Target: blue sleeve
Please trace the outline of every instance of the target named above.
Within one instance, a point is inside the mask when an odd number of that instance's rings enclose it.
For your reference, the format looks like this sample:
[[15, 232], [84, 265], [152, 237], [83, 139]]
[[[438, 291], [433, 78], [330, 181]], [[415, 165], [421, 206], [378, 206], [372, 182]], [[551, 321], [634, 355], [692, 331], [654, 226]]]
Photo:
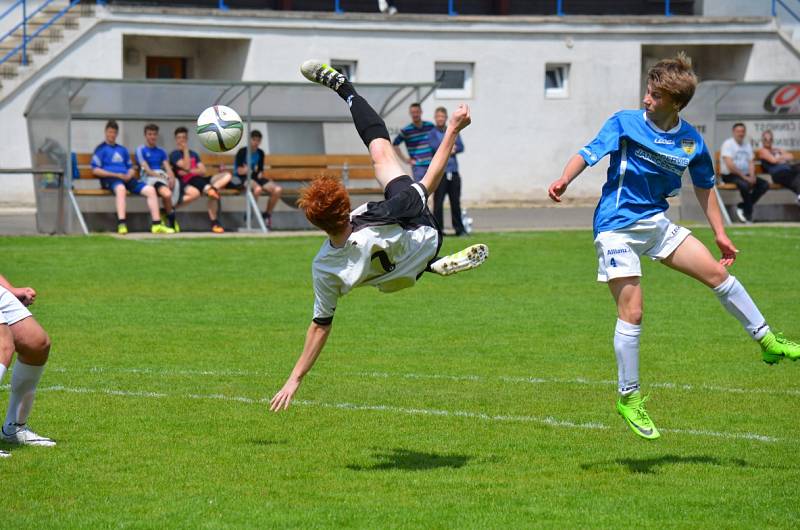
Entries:
[[144, 156], [143, 150], [145, 146], [144, 145], [140, 145], [137, 149], [135, 153], [135, 162], [139, 165], [141, 166], [142, 162], [146, 160]]
[[395, 138], [393, 142], [393, 145], [398, 146], [402, 143], [405, 142], [405, 136], [402, 130], [401, 131]]
[[80, 172], [78, 166], [77, 154], [73, 151], [71, 154], [72, 177], [73, 181], [74, 180], [80, 179]]
[[712, 160], [706, 144], [703, 141], [701, 151], [695, 155], [690, 162], [688, 168], [694, 186], [706, 189], [711, 189], [715, 184], [716, 177]]
[[243, 147], [236, 153], [235, 160], [234, 164], [236, 168], [246, 165], [246, 156], [247, 148]]
[[91, 166], [94, 170], [94, 168], [103, 168], [103, 145], [96, 148], [92, 157], [91, 162]]
[[441, 144], [442, 138], [439, 136], [438, 131], [432, 129], [432, 130], [428, 132], [428, 141], [431, 148], [434, 154], [435, 154]]
[[177, 162], [182, 158], [182, 152], [177, 150], [173, 150], [169, 155], [168, 159], [171, 165], [173, 166], [177, 166]]
[[455, 143], [456, 149], [455, 153], [460, 153], [464, 151], [464, 146], [459, 133], [456, 139], [456, 145]]
[[124, 164], [127, 169], [131, 169], [132, 165], [129, 152], [127, 148], [120, 146], [122, 152], [122, 156], [124, 163]]
[[621, 128], [617, 114], [607, 120], [596, 137], [579, 152], [589, 166], [594, 165], [607, 155], [619, 149], [621, 132]]

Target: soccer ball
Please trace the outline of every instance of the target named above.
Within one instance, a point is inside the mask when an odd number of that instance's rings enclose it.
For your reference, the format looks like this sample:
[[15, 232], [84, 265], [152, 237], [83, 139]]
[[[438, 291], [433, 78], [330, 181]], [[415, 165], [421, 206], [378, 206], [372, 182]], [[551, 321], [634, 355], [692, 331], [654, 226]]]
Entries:
[[236, 147], [240, 141], [243, 133], [243, 124], [239, 115], [231, 108], [220, 105], [215, 105], [204, 110], [198, 118], [196, 132], [202, 144], [211, 151], [218, 152], [228, 151]]

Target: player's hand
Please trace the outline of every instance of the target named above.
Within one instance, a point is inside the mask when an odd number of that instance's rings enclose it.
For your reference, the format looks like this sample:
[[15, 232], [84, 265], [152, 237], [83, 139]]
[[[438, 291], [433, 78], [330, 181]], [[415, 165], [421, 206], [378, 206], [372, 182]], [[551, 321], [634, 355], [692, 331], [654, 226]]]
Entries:
[[720, 258], [719, 263], [726, 267], [730, 267], [735, 261], [738, 250], [725, 234], [716, 237], [716, 243], [722, 254], [721, 260]]
[[270, 411], [277, 412], [287, 409], [291, 401], [299, 386], [301, 381], [292, 377], [290, 377], [281, 389], [281, 390], [277, 392], [270, 402]]
[[20, 300], [25, 306], [29, 306], [33, 304], [35, 300], [36, 296], [36, 292], [33, 288], [27, 287], [23, 287], [12, 290], [12, 294]]
[[453, 113], [450, 119], [450, 125], [458, 132], [467, 127], [471, 123], [470, 108], [465, 104], [459, 104], [455, 111]]
[[560, 178], [550, 185], [548, 189], [548, 194], [549, 198], [555, 202], [561, 202], [561, 197], [566, 191], [569, 183]]

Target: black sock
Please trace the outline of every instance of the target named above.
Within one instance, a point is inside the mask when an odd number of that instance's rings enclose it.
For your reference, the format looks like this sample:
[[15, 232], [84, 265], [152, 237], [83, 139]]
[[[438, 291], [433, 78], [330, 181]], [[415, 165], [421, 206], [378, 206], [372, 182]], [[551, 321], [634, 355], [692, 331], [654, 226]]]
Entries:
[[117, 224], [120, 225], [121, 225], [126, 223], [126, 219], [124, 218], [117, 218]]
[[389, 133], [383, 120], [364, 98], [354, 93], [348, 100], [355, 127], [364, 144], [368, 147], [371, 141], [377, 138], [381, 138], [389, 140]]
[[270, 218], [271, 217], [271, 213], [269, 212], [263, 212], [262, 216], [265, 220]]
[[351, 81], [347, 81], [341, 85], [336, 91], [339, 96], [349, 104], [350, 104], [350, 97], [357, 94], [353, 86], [350, 82]]
[[159, 220], [152, 220], [152, 226], [156, 226], [160, 224], [162, 222]]
[[174, 227], [175, 221], [175, 215], [176, 215], [174, 211], [171, 212], [171, 213], [167, 215], [167, 220], [169, 224], [170, 227]]

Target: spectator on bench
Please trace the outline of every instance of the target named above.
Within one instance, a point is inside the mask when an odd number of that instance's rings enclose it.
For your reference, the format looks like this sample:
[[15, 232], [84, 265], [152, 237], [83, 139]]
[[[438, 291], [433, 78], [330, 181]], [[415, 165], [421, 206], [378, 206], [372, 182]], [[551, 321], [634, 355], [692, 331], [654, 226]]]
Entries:
[[262, 193], [268, 194], [269, 198], [265, 211], [262, 215], [268, 228], [272, 229], [271, 218], [272, 212], [275, 206], [280, 199], [283, 189], [273, 181], [264, 177], [265, 153], [260, 147], [262, 139], [262, 133], [257, 130], [253, 130], [250, 135], [250, 160], [247, 164], [247, 148], [243, 147], [237, 152], [235, 160], [236, 174], [229, 187], [242, 190], [249, 170], [250, 171], [251, 189], [257, 200]]
[[764, 170], [771, 175], [773, 182], [777, 183], [793, 191], [797, 196], [796, 200], [800, 205], [800, 164], [796, 162], [792, 153], [773, 145], [774, 138], [772, 130], [767, 129], [762, 134], [762, 147], [757, 150], [756, 155], [760, 160]]
[[746, 136], [746, 129], [744, 123], [737, 123], [732, 127], [733, 137], [724, 141], [721, 147], [721, 157], [720, 172], [724, 183], [732, 183], [736, 185], [742, 197], [742, 201], [736, 205], [736, 215], [740, 222], [747, 223], [752, 222], [754, 205], [769, 190], [769, 182], [755, 175], [754, 159], [752, 146]]
[[95, 149], [91, 162], [92, 171], [94, 175], [101, 178], [101, 186], [105, 189], [110, 190], [115, 196], [117, 219], [117, 232], [124, 235], [128, 233], [126, 221], [126, 196], [128, 191], [145, 197], [152, 221], [151, 233], [174, 233], [174, 230], [162, 224], [158, 205], [158, 201], [155, 189], [136, 178], [127, 148], [116, 143], [119, 127], [116, 121], [110, 119], [105, 126], [105, 141]]
[[182, 196], [180, 204], [189, 204], [204, 194], [208, 196], [208, 213], [211, 224], [211, 231], [215, 233], [223, 233], [225, 229], [219, 224], [218, 217], [220, 196], [219, 190], [224, 188], [230, 181], [232, 177], [231, 172], [221, 172], [209, 178], [205, 166], [196, 152], [189, 149], [188, 142], [188, 129], [184, 127], [177, 127], [174, 134], [177, 149], [171, 152], [169, 158], [170, 163], [176, 176], [181, 179], [182, 189]]
[[167, 226], [178, 231], [179, 229], [175, 222], [175, 214], [172, 199], [175, 186], [175, 177], [169, 163], [166, 151], [157, 145], [159, 128], [155, 123], [145, 124], [144, 131], [145, 143], [137, 148], [135, 157], [137, 163], [140, 167], [140, 178], [150, 185], [154, 187], [157, 193], [162, 199]]

